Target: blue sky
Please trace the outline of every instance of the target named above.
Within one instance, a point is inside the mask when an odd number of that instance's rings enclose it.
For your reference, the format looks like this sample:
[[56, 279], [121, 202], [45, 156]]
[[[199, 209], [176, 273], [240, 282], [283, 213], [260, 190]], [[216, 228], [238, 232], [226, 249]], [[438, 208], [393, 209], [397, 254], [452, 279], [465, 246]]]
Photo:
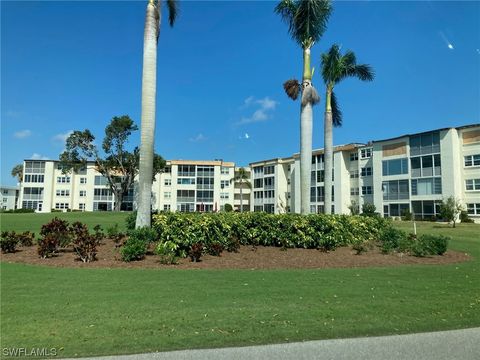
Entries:
[[[168, 159], [222, 159], [242, 165], [258, 160], [291, 155], [299, 149], [299, 103], [291, 101], [283, 92], [282, 83], [289, 78], [302, 76], [302, 52], [290, 38], [286, 26], [273, 11], [276, 2], [265, 1], [243, 2], [182, 1], [179, 19], [173, 29], [163, 22], [159, 44], [158, 67], [156, 151]], [[88, 128], [101, 140], [105, 126], [113, 116], [128, 114], [140, 125], [143, 30], [146, 1], [82, 2], [47, 2], [1, 1], [1, 183], [7, 185], [16, 183], [9, 173], [12, 167], [27, 157], [56, 159], [63, 148], [65, 136], [71, 131]], [[334, 130], [334, 143], [362, 142], [432, 129], [480, 122], [480, 2], [417, 1], [413, 2], [336, 2], [326, 33], [312, 51], [313, 64], [318, 70], [320, 54], [336, 43], [355, 52], [359, 62], [371, 64], [377, 74], [374, 83], [363, 83], [355, 79], [343, 81], [335, 90], [344, 115], [344, 126]], [[314, 110], [314, 148], [323, 146], [323, 129], [324, 87], [317, 71], [313, 80], [323, 100]], [[132, 147], [140, 142], [138, 133], [131, 140]]]

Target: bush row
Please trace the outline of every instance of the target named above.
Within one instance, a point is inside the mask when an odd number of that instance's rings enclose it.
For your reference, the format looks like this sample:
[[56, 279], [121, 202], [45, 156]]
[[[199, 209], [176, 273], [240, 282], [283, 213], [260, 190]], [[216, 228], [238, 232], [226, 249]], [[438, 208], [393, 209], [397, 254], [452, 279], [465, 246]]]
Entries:
[[32, 246], [35, 238], [35, 234], [28, 231], [21, 233], [17, 233], [13, 231], [9, 232], [1, 232], [0, 244], [0, 248], [3, 253], [15, 253], [17, 245], [24, 246]]
[[177, 245], [177, 253], [188, 253], [194, 244], [199, 243], [206, 248], [218, 248], [218, 244], [228, 251], [236, 251], [240, 244], [256, 246], [261, 245], [288, 248], [298, 248], [319, 249], [327, 251], [333, 250], [340, 246], [346, 246], [361, 242], [377, 240], [380, 229], [391, 226], [390, 222], [380, 217], [314, 214], [305, 216], [295, 214], [233, 213], [202, 214], [196, 213], [187, 214], [177, 213], [163, 213], [153, 216], [153, 226], [157, 231], [160, 242], [170, 241]]

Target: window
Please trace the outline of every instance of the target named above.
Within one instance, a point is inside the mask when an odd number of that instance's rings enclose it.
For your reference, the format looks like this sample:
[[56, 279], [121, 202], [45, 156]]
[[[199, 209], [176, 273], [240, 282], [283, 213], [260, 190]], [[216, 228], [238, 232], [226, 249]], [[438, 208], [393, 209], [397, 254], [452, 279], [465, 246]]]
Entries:
[[25, 174], [24, 178], [24, 182], [41, 183], [45, 182], [44, 181], [44, 175], [30, 174]]
[[167, 186], [171, 186], [172, 182], [171, 179], [164, 179], [164, 185]]
[[110, 189], [100, 188], [95, 188], [94, 191], [94, 200], [99, 201], [109, 201], [113, 200], [113, 196], [111, 191]]
[[436, 153], [440, 152], [440, 132], [433, 132], [431, 133], [423, 134], [415, 136], [410, 137], [410, 155], [412, 156], [428, 154]]
[[259, 188], [263, 187], [263, 179], [261, 178], [259, 179], [254, 179], [254, 188]]
[[177, 190], [177, 202], [192, 202], [192, 204], [195, 200], [195, 190]]
[[264, 188], [266, 189], [270, 189], [274, 188], [274, 177], [266, 177], [268, 178], [264, 178]]
[[442, 194], [442, 189], [441, 178], [426, 178], [424, 179], [412, 179], [411, 182], [412, 191], [412, 195], [425, 195]]
[[108, 179], [106, 177], [102, 176], [95, 176], [94, 184], [97, 186], [101, 186], [109, 184], [108, 183]]
[[263, 191], [254, 191], [254, 199], [263, 199]]
[[350, 195], [359, 195], [359, 188], [351, 188], [350, 191]]
[[[214, 166], [198, 166], [197, 169], [197, 176], [200, 177], [214, 177]], [[189, 175], [184, 175], [187, 176]]]
[[358, 152], [354, 151], [356, 152], [351, 152], [350, 155], [350, 161], [354, 161], [358, 160]]
[[372, 155], [372, 148], [368, 148], [364, 149], [361, 149], [361, 157], [362, 159], [366, 158], [370, 158]]
[[230, 185], [230, 181], [228, 180], [221, 180], [221, 184], [220, 184], [222, 189], [225, 188], [229, 187]]
[[192, 177], [195, 176], [195, 165], [178, 165], [178, 176], [188, 176]]
[[382, 183], [383, 200], [401, 200], [409, 198], [409, 180], [396, 180], [394, 181], [386, 181]]
[[60, 196], [62, 197], [69, 196], [70, 194], [69, 190], [68, 189], [66, 190], [56, 190], [56, 196]]
[[220, 198], [223, 199], [229, 199], [229, 193], [225, 192], [221, 192], [220, 194]]
[[264, 191], [264, 198], [269, 199], [275, 198], [273, 197], [275, 196], [274, 193], [275, 193], [274, 190], [270, 190], [268, 191]]
[[466, 190], [469, 191], [476, 190], [480, 190], [480, 179], [469, 179], [465, 181], [466, 185]]
[[408, 174], [408, 159], [406, 158], [402, 158], [404, 159], [386, 160], [382, 161], [382, 175], [385, 176], [397, 175], [404, 174]]
[[80, 190], [79, 193], [80, 198], [81, 197], [85, 197], [86, 195], [86, 190]]
[[60, 176], [62, 177], [57, 177], [57, 183], [70, 183], [70, 177], [68, 176]]
[[1, 192], [5, 195], [8, 195], [8, 191], [9, 190], [5, 189]]
[[195, 178], [178, 178], [177, 180], [177, 184], [182, 185], [194, 185], [195, 183]]
[[43, 190], [45, 189], [38, 187], [25, 187], [23, 191], [23, 200], [39, 200], [43, 199]]
[[264, 170], [263, 166], [258, 166], [253, 168], [254, 174], [254, 175], [258, 175], [259, 176], [263, 175]]
[[362, 195], [369, 195], [373, 194], [373, 191], [372, 186], [362, 186]]
[[441, 176], [441, 159], [439, 154], [435, 155], [430, 155], [418, 157], [411, 157], [411, 167], [412, 177], [420, 177]]
[[69, 204], [67, 203], [56, 203], [55, 205], [55, 209], [58, 210], [70, 209], [69, 208]]
[[230, 171], [230, 168], [226, 167], [223, 167], [222, 165], [221, 170], [221, 174], [225, 175], [229, 175]]
[[440, 211], [441, 201], [433, 201], [429, 200], [427, 201], [412, 201], [412, 212], [414, 215], [415, 219], [430, 219], [434, 216], [438, 216]]
[[[214, 187], [214, 178], [204, 177], [200, 177], [196, 179], [197, 183], [197, 189], [200, 190], [212, 190]], [[222, 183], [222, 180], [221, 182], [221, 186], [225, 186], [225, 183]]]
[[267, 213], [274, 213], [274, 205], [272, 204], [265, 204], [264, 207], [264, 211]]
[[25, 172], [26, 174], [29, 173], [43, 174], [45, 171], [45, 162], [43, 161], [25, 161]]
[[164, 199], [171, 199], [171, 192], [164, 192]]
[[365, 168], [361, 168], [361, 175], [362, 177], [367, 176], [372, 176], [372, 168], [370, 167], [363, 167]]
[[83, 210], [84, 211], [86, 207], [85, 208], [85, 203], [79, 203], [79, 210]]
[[476, 154], [478, 155], [472, 155], [464, 156], [464, 166], [467, 167], [476, 166], [480, 166], [480, 154]]
[[212, 191], [202, 190], [204, 191], [197, 191], [197, 202], [213, 202], [214, 192]]
[[359, 176], [359, 171], [357, 170], [353, 170], [351, 171], [350, 172], [350, 178], [358, 178]]
[[171, 205], [169, 204], [165, 204], [163, 207], [163, 211], [170, 211], [171, 209]]
[[310, 201], [313, 202], [323, 202], [324, 200], [324, 187], [316, 186], [318, 187], [311, 187], [310, 196]]
[[410, 207], [408, 203], [390, 203], [392, 204], [384, 205], [384, 216], [401, 216], [407, 211], [409, 211]]
[[3, 198], [3, 202], [5, 203], [9, 200], [7, 198]]
[[80, 180], [80, 184], [86, 184], [87, 182], [87, 178], [85, 177], [81, 177]]
[[264, 175], [269, 175], [274, 174], [274, 170], [275, 170], [273, 165], [269, 165], [271, 166], [265, 166], [264, 169]]
[[480, 203], [467, 203], [467, 213], [470, 215], [480, 215]]
[[171, 173], [171, 166], [166, 166], [163, 170], [164, 173]]

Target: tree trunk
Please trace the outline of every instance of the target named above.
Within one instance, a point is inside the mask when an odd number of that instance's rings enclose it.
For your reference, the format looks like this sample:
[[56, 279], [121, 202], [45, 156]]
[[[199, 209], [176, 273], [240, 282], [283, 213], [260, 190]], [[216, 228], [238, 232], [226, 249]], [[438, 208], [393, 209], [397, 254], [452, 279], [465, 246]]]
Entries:
[[157, 56], [157, 36], [159, 31], [161, 14], [160, 9], [156, 9], [155, 5], [150, 2], [147, 6], [144, 35], [143, 73], [142, 82], [141, 139], [139, 159], [139, 190], [136, 224], [136, 228], [151, 226], [151, 199], [153, 172], [154, 147], [156, 94], [156, 78]]
[[242, 188], [243, 184], [244, 183], [240, 182], [240, 198], [241, 196], [240, 201], [240, 212], [243, 212], [243, 190]]
[[312, 118], [313, 114], [312, 109], [312, 105], [309, 101], [306, 105], [301, 107], [300, 140], [300, 172], [301, 210], [301, 214], [306, 214], [310, 213], [310, 194], [311, 172], [312, 148]]
[[120, 189], [120, 191], [115, 191], [114, 194], [115, 198], [113, 199], [115, 200], [114, 207], [114, 211], [118, 211], [117, 212], [121, 210], [121, 205], [123, 201], [123, 193]]
[[324, 210], [325, 214], [331, 214], [332, 198], [332, 185], [333, 143], [332, 121], [331, 98], [331, 91], [327, 90], [326, 101], [326, 107], [324, 123], [324, 166]]

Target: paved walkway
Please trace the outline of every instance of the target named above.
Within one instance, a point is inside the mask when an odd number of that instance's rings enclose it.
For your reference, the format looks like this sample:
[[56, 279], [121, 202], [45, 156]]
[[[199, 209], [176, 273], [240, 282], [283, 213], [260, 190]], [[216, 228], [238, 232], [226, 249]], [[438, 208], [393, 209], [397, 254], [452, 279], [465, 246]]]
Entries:
[[94, 358], [87, 358], [93, 360], [171, 360], [175, 359], [188, 360], [192, 359], [207, 360], [227, 359], [238, 360], [270, 359], [281, 360], [291, 359], [295, 360], [308, 359], [363, 360], [480, 360], [480, 328], [469, 329], [427, 333], [377, 337], [346, 339], [311, 341], [299, 343], [215, 349], [177, 351], [160, 353], [114, 356]]

